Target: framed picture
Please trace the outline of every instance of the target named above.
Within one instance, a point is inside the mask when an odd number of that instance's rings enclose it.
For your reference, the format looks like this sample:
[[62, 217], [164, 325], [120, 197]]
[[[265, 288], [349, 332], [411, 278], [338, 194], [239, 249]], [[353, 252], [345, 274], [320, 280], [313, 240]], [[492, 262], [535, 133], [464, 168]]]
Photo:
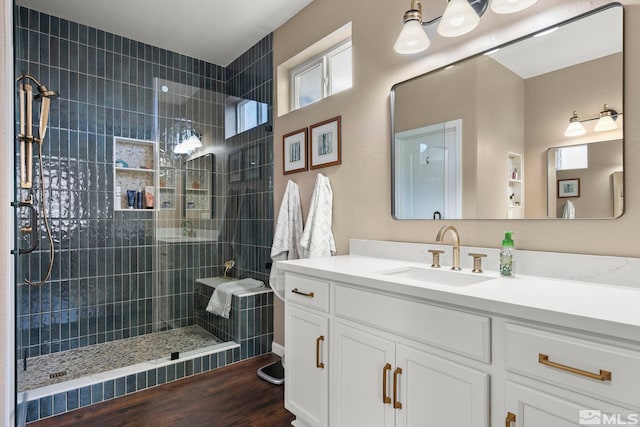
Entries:
[[580, 197], [580, 178], [574, 179], [566, 179], [557, 181], [558, 189], [558, 198]]
[[308, 132], [307, 127], [290, 133], [283, 136], [283, 174], [289, 174], [307, 170], [308, 166], [307, 162]]
[[245, 181], [250, 180], [256, 179], [260, 178], [261, 170], [260, 147], [256, 145], [251, 147], [244, 148], [242, 157], [243, 163], [244, 177]]
[[230, 183], [242, 181], [242, 152], [240, 149], [229, 154], [229, 159], [228, 157], [229, 165], [229, 181]]
[[310, 130], [311, 134], [310, 155], [310, 169], [316, 169], [341, 164], [341, 115], [311, 126]]

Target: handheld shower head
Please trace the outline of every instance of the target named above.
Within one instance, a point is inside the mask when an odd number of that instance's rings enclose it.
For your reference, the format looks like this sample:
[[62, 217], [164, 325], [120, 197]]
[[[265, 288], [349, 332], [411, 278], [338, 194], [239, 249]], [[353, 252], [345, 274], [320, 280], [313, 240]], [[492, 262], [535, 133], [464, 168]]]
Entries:
[[[28, 74], [21, 74], [16, 80], [19, 84], [20, 132], [18, 136], [20, 147], [20, 162], [21, 188], [30, 190], [32, 186], [32, 144], [37, 142], [39, 160], [42, 215], [50, 246], [48, 269], [44, 277], [38, 282], [34, 282], [25, 278], [25, 283], [31, 285], [42, 285], [51, 277], [55, 256], [54, 241], [47, 216], [46, 203], [46, 197], [43, 161], [43, 144], [47, 129], [51, 101], [59, 96], [58, 92], [50, 90], [33, 76]], [[40, 117], [37, 138], [33, 134], [32, 130], [33, 110], [33, 99], [41, 102]], [[34, 97], [33, 88], [30, 83], [22, 80], [30, 80], [37, 86], [38, 92]], [[31, 226], [35, 230], [37, 226]]]
[[34, 97], [35, 100], [40, 100], [44, 98], [55, 99], [59, 97], [59, 93], [53, 90], [49, 90], [45, 85], [41, 83], [33, 76], [29, 74], [23, 74], [17, 77], [16, 82], [24, 79], [28, 79], [34, 82], [38, 89], [38, 93]]
[[50, 90], [43, 84], [37, 86], [38, 92], [40, 92], [34, 96], [35, 100], [40, 100], [44, 98], [47, 98], [51, 100], [58, 98], [60, 96], [58, 92], [54, 90]]

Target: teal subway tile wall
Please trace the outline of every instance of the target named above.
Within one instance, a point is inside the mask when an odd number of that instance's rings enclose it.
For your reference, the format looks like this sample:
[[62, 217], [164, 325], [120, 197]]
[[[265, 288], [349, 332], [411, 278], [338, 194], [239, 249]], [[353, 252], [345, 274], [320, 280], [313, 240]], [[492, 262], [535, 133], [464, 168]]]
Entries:
[[[145, 210], [118, 210], [114, 204], [114, 136], [154, 141], [155, 100], [154, 87], [156, 79], [171, 81], [224, 95], [210, 102], [212, 122], [205, 125], [216, 128], [215, 144], [224, 153], [215, 157], [215, 202], [222, 214], [219, 239], [212, 243], [182, 243], [173, 245], [180, 254], [172, 266], [172, 280], [179, 282], [172, 293], [174, 320], [179, 327], [196, 324], [195, 278], [220, 275], [225, 259], [235, 259], [237, 268], [231, 273], [236, 277], [252, 277], [266, 281], [269, 275], [266, 269], [273, 230], [273, 140], [268, 123], [224, 139], [224, 97], [229, 95], [251, 99], [268, 104], [269, 118], [272, 111], [272, 37], [268, 35], [227, 67], [223, 67], [23, 7], [16, 7], [16, 74], [30, 73], [61, 94], [51, 105], [50, 125], [43, 148], [43, 165], [56, 257], [51, 280], [42, 286], [23, 286], [20, 293], [17, 326], [22, 346], [17, 349], [18, 357], [32, 357], [150, 333], [154, 330], [154, 252], [157, 248], [153, 212]], [[20, 258], [20, 279], [41, 277], [47, 267], [48, 241], [42, 237], [38, 251]], [[228, 153], [236, 151], [244, 154], [240, 178], [229, 182]], [[39, 414], [55, 414], [62, 409], [61, 397], [39, 403]], [[91, 393], [92, 399], [101, 400], [118, 394], [118, 382], [104, 388], [103, 394]], [[82, 393], [66, 397], [66, 407], [83, 406], [87, 401]], [[259, 345], [260, 351], [270, 350], [270, 339], [266, 347]], [[158, 376], [145, 386], [160, 383]], [[28, 246], [28, 236], [23, 236], [22, 246]], [[245, 354], [258, 354], [253, 348]], [[143, 383], [136, 380], [136, 390]]]

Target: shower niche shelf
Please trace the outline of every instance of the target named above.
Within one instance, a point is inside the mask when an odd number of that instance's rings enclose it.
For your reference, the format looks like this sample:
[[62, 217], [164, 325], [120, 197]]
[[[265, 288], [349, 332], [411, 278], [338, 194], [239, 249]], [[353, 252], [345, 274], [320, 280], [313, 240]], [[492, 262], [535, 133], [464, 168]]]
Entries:
[[[157, 165], [154, 149], [154, 142], [150, 141], [132, 139], [119, 137], [115, 137], [114, 140], [114, 210], [118, 211], [123, 210], [129, 210], [127, 199], [127, 190], [131, 190], [144, 193], [146, 187], [151, 187], [155, 188]], [[154, 200], [157, 200], [157, 195], [154, 193]]]

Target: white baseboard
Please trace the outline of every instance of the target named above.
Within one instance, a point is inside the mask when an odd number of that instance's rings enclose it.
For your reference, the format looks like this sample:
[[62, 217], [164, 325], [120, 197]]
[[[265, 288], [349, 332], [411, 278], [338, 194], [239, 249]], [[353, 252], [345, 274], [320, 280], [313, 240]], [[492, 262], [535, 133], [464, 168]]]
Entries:
[[285, 350], [284, 346], [281, 345], [275, 342], [272, 342], [272, 352], [277, 355], [281, 357], [284, 357]]

